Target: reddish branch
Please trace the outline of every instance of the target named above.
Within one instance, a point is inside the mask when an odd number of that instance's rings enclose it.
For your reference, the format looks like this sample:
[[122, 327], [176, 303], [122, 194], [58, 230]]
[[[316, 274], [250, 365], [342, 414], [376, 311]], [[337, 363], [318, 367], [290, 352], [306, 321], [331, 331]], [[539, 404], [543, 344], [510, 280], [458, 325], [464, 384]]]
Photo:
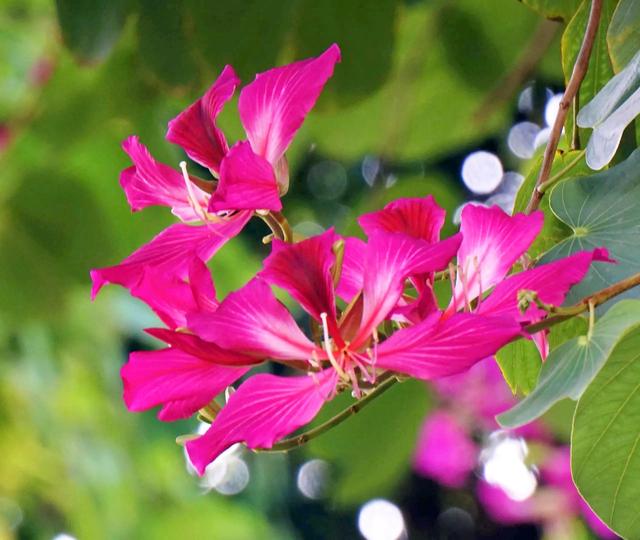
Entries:
[[527, 214], [537, 209], [543, 196], [543, 192], [539, 188], [549, 177], [561, 134], [568, 110], [579, 89], [588, 69], [589, 61], [599, 24], [602, 7], [602, 0], [592, 0], [588, 22], [580, 49], [571, 76], [559, 105], [558, 112], [550, 134], [549, 140], [544, 153], [542, 165], [537, 181], [526, 210]]

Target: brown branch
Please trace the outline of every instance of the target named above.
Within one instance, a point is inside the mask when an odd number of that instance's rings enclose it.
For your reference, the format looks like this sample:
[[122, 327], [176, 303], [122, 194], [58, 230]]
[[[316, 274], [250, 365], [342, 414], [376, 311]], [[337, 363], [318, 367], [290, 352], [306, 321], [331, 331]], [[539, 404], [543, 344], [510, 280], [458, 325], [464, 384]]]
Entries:
[[543, 196], [542, 192], [538, 189], [549, 177], [567, 113], [573, 99], [577, 94], [588, 68], [589, 60], [598, 28], [602, 7], [602, 0], [592, 0], [589, 17], [583, 40], [569, 81], [559, 105], [558, 111], [544, 154], [541, 169], [530, 200], [525, 212], [530, 213], [537, 209]]
[[551, 327], [588, 310], [590, 304], [596, 307], [636, 286], [640, 285], [640, 273], [637, 273], [591, 295], [583, 299], [575, 305], [564, 308], [560, 307], [554, 309], [551, 316], [537, 323], [524, 327], [527, 333], [532, 334]]

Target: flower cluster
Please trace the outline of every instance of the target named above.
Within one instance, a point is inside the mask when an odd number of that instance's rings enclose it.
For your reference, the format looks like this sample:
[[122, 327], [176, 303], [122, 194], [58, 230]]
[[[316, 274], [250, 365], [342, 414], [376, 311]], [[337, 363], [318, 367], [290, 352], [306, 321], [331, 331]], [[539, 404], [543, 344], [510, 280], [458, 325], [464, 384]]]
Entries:
[[[148, 304], [166, 325], [147, 332], [167, 345], [163, 350], [134, 352], [122, 370], [125, 404], [134, 412], [161, 405], [159, 419], [167, 421], [187, 417], [203, 409], [214, 419], [207, 433], [186, 443], [187, 453], [201, 475], [208, 464], [234, 443], [242, 442], [251, 448], [267, 448], [313, 419], [327, 400], [348, 389], [358, 398], [392, 377], [408, 376], [426, 380], [462, 373], [515, 338], [531, 338], [522, 328], [545, 317], [544, 304], [560, 305], [571, 286], [582, 279], [593, 260], [604, 260], [607, 253], [598, 249], [509, 275], [542, 228], [542, 213], [510, 216], [497, 207], [467, 206], [462, 213], [460, 233], [440, 240], [445, 213], [431, 197], [397, 200], [381, 210], [358, 218], [367, 240], [342, 236], [333, 230], [294, 243], [281, 209], [289, 181], [285, 152], [341, 57], [335, 44], [319, 56], [261, 73], [239, 93], [238, 110], [248, 139], [229, 146], [215, 119], [240, 82], [228, 65], [206, 94], [168, 124], [167, 140], [181, 146], [189, 158], [212, 171], [213, 181], [190, 176], [184, 161], [180, 171], [155, 161], [135, 136], [123, 144], [134, 165], [121, 173], [121, 185], [134, 212], [150, 205], [166, 205], [180, 219], [118, 265], [92, 271], [94, 297], [104, 283], [118, 283]], [[238, 234], [253, 215], [266, 220], [274, 232], [271, 251], [259, 273], [245, 285], [219, 302], [206, 264], [226, 241]], [[274, 295], [273, 287], [281, 289], [308, 314], [310, 331], [304, 332], [287, 309]], [[278, 362], [292, 375], [251, 374], [252, 367], [269, 362]], [[436, 280], [450, 279], [451, 299], [438, 298], [434, 292]], [[245, 378], [222, 407], [214, 398], [241, 378]], [[544, 358], [547, 352], [545, 331], [532, 335]], [[530, 291], [540, 303], [519, 304], [521, 290]]]

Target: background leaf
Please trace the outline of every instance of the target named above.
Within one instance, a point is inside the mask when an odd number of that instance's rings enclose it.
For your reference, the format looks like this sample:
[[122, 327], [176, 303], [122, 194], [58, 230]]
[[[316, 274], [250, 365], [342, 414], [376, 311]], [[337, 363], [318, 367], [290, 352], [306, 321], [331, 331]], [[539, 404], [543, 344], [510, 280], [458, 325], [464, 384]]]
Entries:
[[56, 0], [55, 2], [63, 38], [68, 48], [72, 50], [79, 60], [86, 62], [94, 62], [104, 60], [111, 51], [122, 31], [127, 16], [131, 10], [132, 4], [131, 0], [110, 0], [106, 2], [87, 0]]

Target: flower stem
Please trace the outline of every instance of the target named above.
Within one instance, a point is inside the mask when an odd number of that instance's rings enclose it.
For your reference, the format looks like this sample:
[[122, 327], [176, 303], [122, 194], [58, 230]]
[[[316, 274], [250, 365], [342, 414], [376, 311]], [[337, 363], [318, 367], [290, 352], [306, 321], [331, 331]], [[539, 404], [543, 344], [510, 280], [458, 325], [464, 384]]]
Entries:
[[588, 22], [580, 49], [569, 81], [559, 105], [558, 111], [544, 154], [541, 169], [525, 213], [530, 213], [537, 209], [544, 193], [539, 190], [540, 186], [546, 182], [550, 174], [552, 166], [568, 110], [574, 98], [577, 94], [588, 69], [589, 61], [599, 24], [602, 7], [602, 0], [592, 0]]
[[553, 326], [575, 316], [604, 303], [614, 297], [636, 286], [640, 285], [640, 273], [637, 273], [591, 295], [583, 299], [575, 305], [567, 307], [558, 307], [553, 309], [553, 315], [537, 323], [531, 324], [524, 328], [527, 333], [532, 334]]
[[399, 381], [395, 374], [389, 374], [389, 376], [369, 393], [333, 417], [318, 426], [307, 431], [299, 435], [285, 439], [267, 449], [256, 449], [255, 452], [284, 452], [301, 446], [320, 435], [328, 431], [351, 416], [356, 414], [364, 407], [373, 400], [378, 397], [392, 386]]
[[257, 213], [255, 214], [265, 222], [272, 232], [273, 236], [269, 235], [264, 238], [263, 242], [268, 243], [273, 238], [277, 238], [285, 242], [289, 243], [293, 242], [293, 234], [287, 219], [285, 217], [281, 212], [270, 211], [267, 213]]

